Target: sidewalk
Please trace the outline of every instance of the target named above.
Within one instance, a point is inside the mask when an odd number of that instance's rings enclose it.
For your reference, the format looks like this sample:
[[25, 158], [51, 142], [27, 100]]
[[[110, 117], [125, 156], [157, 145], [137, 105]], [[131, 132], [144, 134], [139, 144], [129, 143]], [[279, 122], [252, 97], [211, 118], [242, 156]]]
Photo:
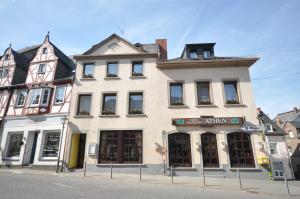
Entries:
[[[240, 187], [238, 178], [232, 178], [228, 179], [213, 177], [205, 177], [205, 186], [203, 186], [203, 177], [194, 177], [174, 176], [172, 185], [171, 181], [171, 177], [167, 176], [157, 175], [142, 175], [141, 183], [139, 179], [139, 174], [134, 175], [132, 174], [127, 174], [113, 173], [112, 180], [123, 181], [129, 183], [139, 183], [160, 184], [174, 186], [189, 186], [202, 188], [209, 189], [219, 189], [229, 191], [239, 191], [248, 192], [254, 194], [262, 194], [282, 196], [287, 196], [286, 185], [284, 181], [269, 181], [261, 180], [243, 179], [243, 176], [241, 176], [242, 191]], [[89, 180], [93, 181], [104, 180], [110, 180], [110, 173], [95, 173], [87, 172], [85, 178], [83, 175], [83, 170], [69, 173], [59, 173], [57, 174], [53, 171], [47, 171], [27, 169], [0, 169], [0, 173], [28, 174], [31, 175], [45, 175], [61, 177], [70, 177], [79, 178], [82, 180]], [[289, 185], [290, 193], [292, 198], [300, 198], [300, 181], [289, 181]]]

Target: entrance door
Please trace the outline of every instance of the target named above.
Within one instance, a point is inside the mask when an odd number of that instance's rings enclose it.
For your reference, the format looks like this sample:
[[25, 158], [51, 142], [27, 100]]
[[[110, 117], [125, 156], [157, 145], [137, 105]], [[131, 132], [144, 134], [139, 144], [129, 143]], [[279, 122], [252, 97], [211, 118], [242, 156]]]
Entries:
[[80, 134], [79, 145], [78, 155], [77, 162], [77, 168], [83, 168], [84, 160], [85, 148], [86, 138], [86, 134]]
[[25, 149], [23, 157], [23, 164], [21, 164], [25, 166], [29, 165], [32, 165], [34, 163], [34, 159], [36, 151], [37, 142], [39, 131], [29, 131], [26, 140]]
[[169, 166], [178, 167], [192, 167], [191, 154], [190, 135], [185, 133], [173, 133], [168, 136], [169, 157]]
[[86, 135], [87, 134], [73, 134], [71, 140], [71, 146], [69, 162], [69, 167], [70, 169], [75, 168], [83, 168], [85, 151]]
[[35, 132], [34, 135], [32, 147], [31, 153], [30, 160], [29, 164], [33, 164], [35, 155], [37, 142], [38, 134], [39, 133]]

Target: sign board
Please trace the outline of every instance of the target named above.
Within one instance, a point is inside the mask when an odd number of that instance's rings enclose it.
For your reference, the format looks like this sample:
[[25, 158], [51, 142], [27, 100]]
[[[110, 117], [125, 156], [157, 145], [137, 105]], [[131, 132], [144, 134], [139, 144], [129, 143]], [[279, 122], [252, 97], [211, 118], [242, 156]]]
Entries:
[[96, 143], [89, 143], [88, 150], [88, 155], [92, 155], [90, 156], [96, 155]]
[[207, 118], [203, 117], [204, 118], [173, 118], [172, 120], [172, 124], [176, 126], [204, 126], [223, 125], [240, 125], [244, 123], [244, 121], [242, 117], [211, 117]]
[[257, 131], [261, 131], [262, 130], [261, 126], [257, 126], [253, 125], [254, 126], [243, 126], [241, 129], [241, 130], [249, 132]]

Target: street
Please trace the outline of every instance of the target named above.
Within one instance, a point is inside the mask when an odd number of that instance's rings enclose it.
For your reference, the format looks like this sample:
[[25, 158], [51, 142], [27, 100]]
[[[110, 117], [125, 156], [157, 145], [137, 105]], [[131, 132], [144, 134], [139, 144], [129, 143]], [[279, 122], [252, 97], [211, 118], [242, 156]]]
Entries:
[[[122, 198], [126, 199], [139, 198], [137, 199], [148, 198], [163, 199], [170, 198], [174, 199], [201, 198], [226, 198], [230, 199], [235, 198], [251, 199], [268, 198], [287, 198], [285, 194], [279, 195], [259, 193], [247, 190], [240, 191], [236, 190], [218, 189], [212, 186], [205, 187], [205, 188], [198, 186], [189, 186], [182, 184], [166, 184], [158, 182], [142, 181], [143, 182], [127, 180], [123, 178], [116, 178], [112, 180], [95, 177], [87, 177], [51, 175], [30, 174], [19, 172], [0, 172], [0, 199], [39, 199], [41, 198], [46, 199], [51, 198], [67, 199], [74, 198], [78, 199], [101, 198], [109, 199]], [[292, 198], [300, 198], [300, 195], [293, 195]]]

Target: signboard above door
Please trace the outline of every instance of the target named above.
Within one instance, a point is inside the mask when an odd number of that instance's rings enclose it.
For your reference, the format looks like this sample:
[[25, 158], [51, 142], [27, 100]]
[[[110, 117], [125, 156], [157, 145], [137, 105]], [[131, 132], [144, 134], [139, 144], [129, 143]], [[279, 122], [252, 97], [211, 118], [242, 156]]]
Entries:
[[173, 118], [172, 120], [172, 124], [176, 126], [204, 126], [223, 125], [240, 125], [244, 123], [244, 119], [241, 117], [201, 117], [199, 118]]

